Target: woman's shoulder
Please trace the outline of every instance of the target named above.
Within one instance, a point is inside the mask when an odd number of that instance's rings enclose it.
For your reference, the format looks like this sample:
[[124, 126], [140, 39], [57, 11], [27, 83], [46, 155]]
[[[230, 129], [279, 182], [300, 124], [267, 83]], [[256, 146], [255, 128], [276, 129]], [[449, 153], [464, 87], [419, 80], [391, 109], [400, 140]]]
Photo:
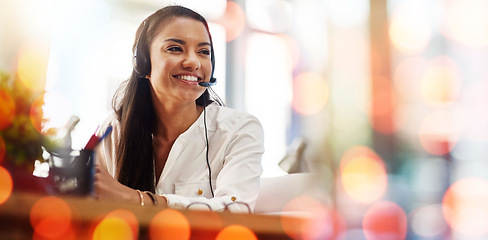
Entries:
[[257, 117], [250, 113], [238, 110], [224, 106], [220, 106], [216, 104], [212, 104], [208, 106], [208, 108], [210, 114], [220, 128], [225, 127], [230, 127], [232, 128], [237, 127], [240, 125], [245, 125], [251, 123], [255, 123], [260, 126], [261, 124]]

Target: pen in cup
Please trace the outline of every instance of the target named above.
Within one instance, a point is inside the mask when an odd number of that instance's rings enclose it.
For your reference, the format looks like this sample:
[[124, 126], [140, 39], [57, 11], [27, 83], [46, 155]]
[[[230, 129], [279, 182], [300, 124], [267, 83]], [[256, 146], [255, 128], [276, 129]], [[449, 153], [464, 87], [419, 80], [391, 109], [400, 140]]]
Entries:
[[[108, 135], [112, 130], [112, 126], [109, 126], [105, 131], [105, 133], [100, 137], [96, 136], [96, 134], [93, 134], [87, 143], [84, 149], [85, 150], [92, 150]], [[98, 128], [97, 129], [98, 131]]]

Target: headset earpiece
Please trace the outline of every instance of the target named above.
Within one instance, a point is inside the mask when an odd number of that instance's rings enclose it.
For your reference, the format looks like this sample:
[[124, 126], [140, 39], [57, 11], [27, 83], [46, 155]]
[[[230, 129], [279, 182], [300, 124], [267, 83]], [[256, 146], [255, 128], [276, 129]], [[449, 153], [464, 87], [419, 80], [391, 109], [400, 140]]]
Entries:
[[139, 78], [144, 78], [149, 74], [150, 70], [150, 63], [148, 51], [143, 47], [145, 46], [144, 41], [147, 30], [146, 22], [144, 20], [143, 24], [143, 28], [141, 31], [136, 44], [132, 61], [134, 71]]

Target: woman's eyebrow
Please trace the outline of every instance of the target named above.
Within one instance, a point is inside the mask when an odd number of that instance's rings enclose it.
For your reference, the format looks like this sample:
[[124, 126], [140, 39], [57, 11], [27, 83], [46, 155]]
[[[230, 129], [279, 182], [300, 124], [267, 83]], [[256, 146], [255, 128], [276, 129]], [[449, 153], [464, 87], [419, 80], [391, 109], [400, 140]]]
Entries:
[[[183, 40], [175, 38], [169, 38], [163, 41], [166, 42], [174, 42], [185, 45], [187, 43]], [[202, 42], [198, 43], [198, 46], [210, 46], [210, 43], [208, 42]]]
[[209, 42], [202, 42], [197, 45], [199, 46], [211, 46]]
[[163, 41], [164, 42], [175, 42], [181, 44], [185, 44], [185, 41], [184, 41], [180, 39], [172, 38], [170, 38]]

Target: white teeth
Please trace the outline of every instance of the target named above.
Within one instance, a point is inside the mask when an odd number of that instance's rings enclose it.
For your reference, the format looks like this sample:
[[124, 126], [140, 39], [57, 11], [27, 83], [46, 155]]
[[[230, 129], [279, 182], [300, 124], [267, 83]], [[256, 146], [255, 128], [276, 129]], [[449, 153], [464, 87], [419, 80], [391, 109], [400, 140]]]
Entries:
[[179, 75], [175, 77], [181, 79], [188, 81], [198, 81], [198, 78], [194, 76], [183, 75]]

